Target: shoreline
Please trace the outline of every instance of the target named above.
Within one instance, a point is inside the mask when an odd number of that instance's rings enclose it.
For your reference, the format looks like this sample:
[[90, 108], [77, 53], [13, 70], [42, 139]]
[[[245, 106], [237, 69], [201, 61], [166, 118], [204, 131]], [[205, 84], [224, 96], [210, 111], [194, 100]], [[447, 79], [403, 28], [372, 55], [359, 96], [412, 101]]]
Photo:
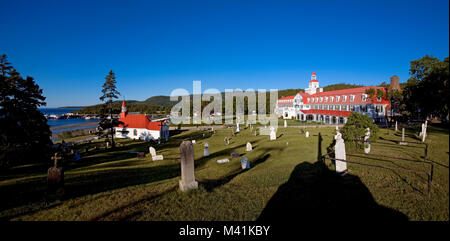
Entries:
[[78, 127], [94, 126], [98, 125], [99, 122], [91, 122], [89, 123], [84, 123], [80, 124], [68, 125], [52, 127], [50, 129], [51, 131], [56, 130], [66, 129]]

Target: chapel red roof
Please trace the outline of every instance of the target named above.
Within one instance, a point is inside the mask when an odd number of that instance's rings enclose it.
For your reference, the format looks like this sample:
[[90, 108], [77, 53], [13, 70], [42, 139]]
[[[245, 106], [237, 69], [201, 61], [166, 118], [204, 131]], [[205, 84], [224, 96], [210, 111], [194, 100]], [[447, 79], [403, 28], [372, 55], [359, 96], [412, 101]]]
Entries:
[[147, 116], [143, 114], [133, 115], [128, 114], [124, 117], [119, 118], [119, 122], [123, 122], [123, 124], [119, 124], [119, 127], [132, 128], [144, 128], [150, 130], [155, 130], [159, 131], [160, 130], [163, 123], [158, 121], [153, 122], [149, 120]]

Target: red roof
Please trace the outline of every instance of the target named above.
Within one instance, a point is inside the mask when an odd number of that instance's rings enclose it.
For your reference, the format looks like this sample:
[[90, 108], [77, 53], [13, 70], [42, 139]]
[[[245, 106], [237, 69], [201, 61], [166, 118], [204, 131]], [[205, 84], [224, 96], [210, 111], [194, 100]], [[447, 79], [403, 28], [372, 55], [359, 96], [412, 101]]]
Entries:
[[[304, 104], [366, 104], [370, 103], [383, 104], [389, 104], [389, 101], [385, 100], [378, 101], [375, 96], [371, 100], [367, 99], [366, 101], [362, 101], [362, 94], [365, 94], [366, 90], [371, 88], [376, 89], [380, 89], [384, 91], [383, 87], [368, 86], [366, 87], [362, 87], [347, 89], [338, 90], [322, 92], [317, 93], [309, 95], [310, 99], [308, 102], [308, 99], [304, 100]], [[330, 101], [330, 98], [325, 103], [325, 98], [320, 102], [320, 97], [333, 97], [340, 96], [339, 101], [336, 101], [336, 97], [333, 102]], [[350, 95], [354, 95], [354, 100], [350, 102]], [[311, 100], [317, 96], [319, 99], [318, 101], [313, 101]], [[346, 101], [343, 101], [343, 95], [346, 95]]]
[[138, 115], [127, 115], [124, 117], [119, 118], [119, 121], [125, 123], [123, 124], [119, 124], [119, 127], [132, 128], [144, 128], [150, 130], [155, 130], [159, 131], [160, 130], [163, 123], [161, 122], [154, 122], [150, 121], [146, 115], [140, 114]]
[[327, 110], [314, 109], [310, 110], [303, 110], [301, 111], [305, 114], [313, 114], [326, 115], [335, 116], [348, 117], [353, 112], [349, 111], [345, 111]]
[[314, 73], [313, 71], [312, 75], [316, 75], [315, 71]]
[[293, 96], [289, 96], [283, 97], [277, 100], [291, 100], [295, 98], [295, 95], [291, 95]]

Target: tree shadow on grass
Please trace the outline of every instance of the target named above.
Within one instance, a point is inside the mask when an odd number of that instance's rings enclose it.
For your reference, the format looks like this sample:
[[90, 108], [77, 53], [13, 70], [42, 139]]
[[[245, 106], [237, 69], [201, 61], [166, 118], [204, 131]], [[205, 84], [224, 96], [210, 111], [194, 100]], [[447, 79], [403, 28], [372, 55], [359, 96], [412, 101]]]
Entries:
[[377, 204], [367, 187], [361, 181], [359, 177], [349, 174], [342, 176], [327, 168], [322, 159], [321, 146], [322, 138], [319, 132], [319, 147], [318, 151], [317, 162], [313, 163], [303, 162], [297, 165], [292, 172], [288, 181], [280, 186], [277, 191], [269, 201], [256, 221], [268, 222], [291, 220], [305, 221], [316, 220], [331, 220], [342, 221], [342, 219], [359, 220], [407, 220], [407, 216], [399, 212]]

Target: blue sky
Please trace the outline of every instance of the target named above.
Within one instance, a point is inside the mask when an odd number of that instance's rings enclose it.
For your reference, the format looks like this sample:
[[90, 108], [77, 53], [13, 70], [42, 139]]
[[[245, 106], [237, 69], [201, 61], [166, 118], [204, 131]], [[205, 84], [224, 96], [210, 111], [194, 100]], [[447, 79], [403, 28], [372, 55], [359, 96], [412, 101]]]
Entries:
[[5, 53], [19, 72], [33, 77], [43, 90], [49, 107], [73, 105], [88, 105], [98, 103], [104, 78], [111, 68], [116, 74], [118, 90], [128, 99], [142, 100], [155, 95], [169, 95], [174, 88], [184, 88], [192, 92], [192, 80], [202, 80], [202, 89], [216, 88], [223, 92], [226, 88], [280, 89], [295, 88], [306, 88], [312, 72], [316, 72], [321, 86], [338, 83], [376, 85], [394, 75], [400, 76], [400, 81], [404, 82], [409, 78], [409, 62], [428, 54], [442, 59], [449, 55], [449, 2], [436, 0], [420, 1], [344, 1], [222, 1], [218, 0], [202, 1], [46, 1], [0, 0], [0, 53]]

